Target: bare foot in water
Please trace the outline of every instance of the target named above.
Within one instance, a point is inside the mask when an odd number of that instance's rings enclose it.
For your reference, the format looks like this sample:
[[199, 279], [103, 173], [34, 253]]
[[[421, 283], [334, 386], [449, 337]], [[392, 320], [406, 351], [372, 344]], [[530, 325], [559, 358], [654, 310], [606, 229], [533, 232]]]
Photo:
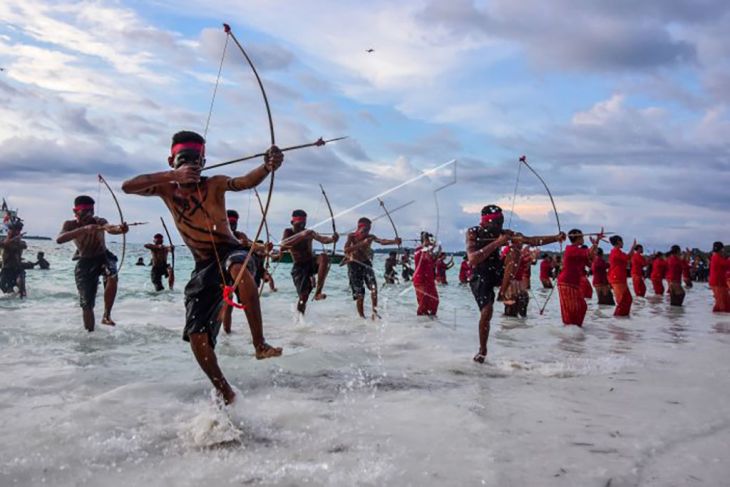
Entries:
[[108, 316], [106, 316], [101, 319], [101, 324], [107, 325], [110, 326], [114, 326], [116, 325], [114, 321]]
[[381, 317], [378, 313], [377, 310], [373, 309], [371, 318], [374, 322], [377, 319], [381, 319]]
[[314, 298], [315, 301], [327, 299], [327, 295], [323, 293], [318, 293], [320, 294], [316, 294]]
[[283, 351], [282, 347], [273, 347], [268, 344], [264, 342], [263, 344], [257, 347], [255, 353], [256, 359], [260, 360], [268, 358], [277, 357], [282, 355]]
[[482, 364], [484, 363], [488, 352], [484, 351], [483, 354], [480, 350], [473, 358], [473, 361]]

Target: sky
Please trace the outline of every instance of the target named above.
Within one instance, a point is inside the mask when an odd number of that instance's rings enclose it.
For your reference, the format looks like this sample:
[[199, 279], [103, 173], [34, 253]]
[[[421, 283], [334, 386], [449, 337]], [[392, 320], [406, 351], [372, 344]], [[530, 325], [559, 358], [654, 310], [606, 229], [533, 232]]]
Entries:
[[[390, 239], [394, 232], [373, 196], [382, 195], [387, 208], [402, 208], [391, 214], [402, 239], [416, 238], [420, 230], [434, 231], [447, 250], [462, 250], [465, 229], [478, 223], [481, 206], [492, 203], [503, 206], [510, 228], [529, 234], [556, 234], [558, 227], [545, 187], [518, 161], [522, 154], [546, 182], [554, 198], [562, 230], [609, 231], [642, 242], [647, 249], [666, 250], [671, 244], [708, 249], [714, 240], [730, 240], [730, 35], [730, 2], [710, 0], [583, 0], [405, 1], [235, 0], [73, 1], [5, 0], [0, 5], [0, 196], [19, 209], [29, 234], [56, 236], [79, 193], [97, 198], [97, 213], [115, 223], [119, 218], [109, 192], [99, 185], [96, 175], [101, 172], [114, 188], [126, 220], [151, 222], [131, 229], [129, 241], [143, 242], [159, 231], [159, 216], [170, 217], [160, 200], [122, 194], [121, 182], [134, 175], [166, 170], [171, 135], [180, 130], [206, 132], [208, 164], [261, 152], [271, 144], [263, 99], [250, 68], [232, 42], [227, 47], [222, 22], [228, 22], [259, 70], [270, 102], [277, 145], [283, 147], [347, 135], [349, 139], [322, 147], [288, 152], [276, 178], [269, 217], [272, 235], [279, 238], [294, 208], [307, 210], [312, 225], [329, 217], [318, 184], [327, 190], [340, 232], [353, 228], [359, 216], [377, 217], [372, 233]], [[229, 193], [226, 204], [240, 212], [242, 229], [254, 233], [261, 214], [251, 192]], [[232, 165], [210, 173], [240, 175], [256, 166], [257, 162]], [[330, 232], [329, 222], [316, 228]], [[268, 182], [259, 188], [265, 198]]]

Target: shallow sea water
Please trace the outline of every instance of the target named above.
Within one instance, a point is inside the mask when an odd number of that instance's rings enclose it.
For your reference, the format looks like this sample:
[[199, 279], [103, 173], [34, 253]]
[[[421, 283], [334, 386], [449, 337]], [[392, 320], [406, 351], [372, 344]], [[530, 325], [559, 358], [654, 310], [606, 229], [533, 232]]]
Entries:
[[[58, 247], [49, 242], [29, 242], [28, 259], [43, 248], [53, 267], [52, 271], [28, 271], [29, 300], [0, 296], [0, 485], [171, 485], [372, 485], [615, 486], [727, 485], [730, 469], [726, 460], [730, 436], [730, 315], [712, 315], [712, 295], [704, 283], [689, 289], [684, 308], [674, 310], [662, 298], [635, 299], [630, 319], [613, 318], [612, 309], [590, 302], [584, 330], [561, 326], [557, 290], [541, 317], [533, 301], [528, 319], [505, 318], [498, 312], [493, 320], [488, 363], [480, 366], [470, 361], [477, 348], [477, 310], [469, 290], [456, 284], [456, 267], [450, 271], [451, 285], [439, 288], [441, 304], [438, 320], [416, 317], [414, 291], [403, 284], [381, 289], [380, 321], [358, 319], [347, 286], [345, 269], [333, 266], [326, 288], [328, 300], [311, 303], [303, 321], [294, 314], [295, 295], [286, 263], [275, 268], [279, 293], [265, 291], [262, 299], [267, 341], [284, 348], [283, 358], [256, 362], [242, 313], [234, 313], [234, 334], [220, 336], [217, 350], [223, 371], [239, 391], [239, 401], [231, 408], [219, 408], [181, 333], [184, 316], [182, 291], [193, 263], [179, 251], [176, 290], [153, 293], [146, 268], [133, 266], [142, 246], [129, 245], [113, 315], [118, 327], [100, 326], [90, 335], [83, 330], [72, 273], [71, 246]], [[533, 294], [541, 303], [547, 294], [536, 285]], [[375, 264], [382, 284], [382, 257]]]

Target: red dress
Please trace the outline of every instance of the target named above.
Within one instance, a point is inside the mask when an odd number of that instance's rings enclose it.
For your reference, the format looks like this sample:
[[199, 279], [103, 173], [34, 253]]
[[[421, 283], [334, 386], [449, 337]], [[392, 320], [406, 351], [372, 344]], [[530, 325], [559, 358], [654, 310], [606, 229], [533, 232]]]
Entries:
[[667, 264], [666, 279], [669, 283], [681, 283], [682, 277], [682, 259], [675, 255], [671, 255], [667, 260]]
[[412, 279], [416, 293], [417, 302], [418, 304], [417, 315], [422, 315], [435, 316], [439, 305], [439, 298], [437, 289], [435, 283], [435, 258], [430, 252], [424, 251], [422, 247], [418, 247], [414, 252], [415, 270]]
[[544, 259], [541, 261], [540, 268], [540, 279], [541, 281], [550, 280], [550, 276], [552, 268], [552, 262]]
[[666, 259], [665, 261], [663, 258], [654, 258], [652, 266], [652, 271], [650, 277], [654, 290], [656, 295], [664, 295], [664, 289], [663, 280], [665, 276], [667, 267]]
[[627, 268], [629, 259], [628, 255], [618, 248], [613, 248], [609, 256], [609, 273], [608, 277], [613, 289], [617, 305], [614, 312], [614, 316], [629, 316], [631, 307], [633, 299], [627, 285]]
[[592, 264], [593, 280], [593, 284], [595, 287], [604, 286], [609, 284], [607, 273], [609, 265], [603, 258], [599, 257], [595, 257]]
[[581, 278], [584, 277], [585, 269], [589, 262], [589, 250], [579, 245], [570, 244], [566, 247], [563, 256], [563, 264], [561, 272], [558, 278], [558, 288], [560, 300], [561, 316], [564, 324], [582, 326], [587, 309], [587, 305], [580, 287]]
[[459, 278], [460, 283], [466, 283], [470, 280], [472, 273], [472, 269], [467, 260], [465, 258], [462, 262], [460, 267]]
[[728, 289], [728, 272], [730, 272], [730, 259], [726, 258], [716, 251], [712, 256], [710, 261], [709, 284], [713, 292], [715, 300], [715, 304], [713, 308], [713, 312], [730, 312], [730, 292]]
[[587, 273], [588, 272], [584, 270], [582, 277], [581, 276], [580, 286], [584, 299], [592, 299], [593, 293], [593, 289], [588, 279]]
[[446, 263], [440, 258], [435, 265], [435, 272], [436, 282], [442, 284], [447, 284], [447, 279], [446, 275], [447, 267]]
[[644, 297], [646, 293], [646, 287], [643, 274], [643, 269], [646, 265], [646, 260], [642, 254], [635, 252], [631, 259], [631, 277], [634, 290], [637, 297]]

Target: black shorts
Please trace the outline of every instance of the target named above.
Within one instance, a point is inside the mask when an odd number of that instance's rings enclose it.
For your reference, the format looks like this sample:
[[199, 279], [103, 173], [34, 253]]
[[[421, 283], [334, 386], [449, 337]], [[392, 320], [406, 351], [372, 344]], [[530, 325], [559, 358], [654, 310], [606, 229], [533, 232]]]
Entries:
[[[224, 303], [223, 298], [223, 280], [218, 263], [214, 258], [206, 261], [198, 262], [184, 291], [186, 312], [186, 321], [183, 333], [183, 340], [189, 341], [189, 333], [207, 333], [211, 346], [214, 347], [221, 322], [220, 312]], [[233, 279], [228, 272], [229, 267], [236, 263], [243, 263], [248, 253], [242, 248], [235, 248], [225, 251], [218, 250], [225, 276], [226, 285], [233, 285]], [[247, 267], [252, 276], [256, 274], [256, 264], [252, 257], [248, 262]]]
[[316, 276], [319, 270], [319, 265], [316, 259], [314, 257], [312, 260], [302, 263], [294, 263], [291, 272], [291, 274], [297, 293], [301, 297], [310, 294], [316, 282], [315, 276]]
[[492, 276], [475, 272], [472, 275], [469, 284], [473, 295], [478, 305], [480, 311], [486, 306], [494, 303], [495, 299], [495, 292], [494, 288], [500, 285], [498, 281], [498, 276]]
[[371, 261], [354, 262], [348, 262], [348, 277], [354, 301], [365, 295], [365, 286], [372, 292], [377, 288], [377, 284]]
[[254, 260], [256, 267], [256, 271], [253, 277], [257, 287], [259, 287], [264, 276], [265, 270], [265, 258], [257, 254], [253, 254], [251, 259]]
[[164, 289], [162, 282], [162, 277], [169, 277], [169, 267], [166, 263], [159, 265], [153, 266], [150, 271], [151, 280], [154, 285], [156, 290], [160, 291]]
[[5, 293], [9, 293], [13, 292], [16, 285], [19, 277], [25, 277], [25, 270], [21, 267], [3, 267], [0, 271], [0, 290]]
[[94, 257], [83, 257], [79, 258], [76, 265], [74, 274], [76, 285], [79, 295], [80, 307], [84, 309], [93, 309], [95, 305], [95, 301], [99, 282], [99, 276], [103, 277], [105, 286], [109, 277], [115, 277], [117, 273], [117, 257], [108, 250], [106, 252]]

